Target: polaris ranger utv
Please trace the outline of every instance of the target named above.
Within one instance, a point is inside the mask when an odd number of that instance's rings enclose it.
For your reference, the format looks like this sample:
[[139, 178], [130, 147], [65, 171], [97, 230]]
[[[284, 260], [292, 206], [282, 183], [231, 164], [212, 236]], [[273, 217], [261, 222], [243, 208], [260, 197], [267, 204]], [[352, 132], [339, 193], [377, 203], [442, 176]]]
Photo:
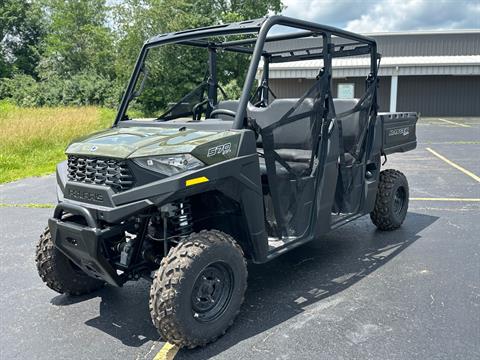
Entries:
[[[409, 188], [405, 176], [397, 170], [381, 170], [381, 159], [384, 155], [416, 148], [416, 113], [377, 113], [378, 70], [380, 57], [373, 39], [331, 27], [281, 16], [265, 18], [159, 35], [147, 41], [143, 47], [111, 128], [72, 142], [66, 150], [68, 160], [57, 166], [58, 203], [36, 249], [36, 264], [42, 280], [56, 292], [74, 295], [87, 294], [107, 284], [119, 286], [130, 280], [147, 279], [152, 282], [149, 303], [153, 323], [166, 341], [189, 348], [205, 345], [225, 333], [240, 310], [247, 284], [247, 261], [263, 263], [368, 213], [379, 230], [397, 229], [405, 219], [409, 198]], [[154, 50], [172, 44], [178, 49], [194, 48], [205, 53], [207, 74], [197, 87], [153, 119], [132, 119], [128, 114], [131, 106], [141, 94], [169, 85], [152, 81], [146, 90], [149, 73], [155, 73], [155, 61], [147, 62]], [[276, 98], [269, 84], [269, 65], [278, 63], [319, 60], [318, 75], [300, 98]], [[363, 96], [351, 99], [335, 98], [332, 86], [332, 60], [342, 57], [357, 57], [369, 66]], [[228, 99], [218, 79], [228, 73], [217, 69], [224, 54], [248, 57], [250, 62], [240, 99]], [[288, 33], [268, 35], [274, 26], [288, 27]], [[183, 55], [174, 53], [180, 64]]]

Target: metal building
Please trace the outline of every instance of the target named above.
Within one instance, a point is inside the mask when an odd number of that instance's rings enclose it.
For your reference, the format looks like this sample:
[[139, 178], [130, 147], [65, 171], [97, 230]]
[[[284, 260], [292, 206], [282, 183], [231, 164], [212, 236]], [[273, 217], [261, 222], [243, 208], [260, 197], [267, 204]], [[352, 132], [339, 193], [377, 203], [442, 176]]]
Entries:
[[[460, 30], [454, 31], [411, 32], [367, 34], [377, 40], [378, 50], [382, 55], [380, 75], [379, 102], [381, 111], [418, 111], [423, 116], [480, 116], [480, 30]], [[311, 86], [322, 65], [322, 60], [310, 60], [290, 63], [270, 64], [270, 87], [278, 97], [299, 97]], [[333, 59], [334, 97], [359, 97], [364, 89], [364, 81], [368, 71], [368, 59], [359, 57], [355, 58]], [[296, 40], [288, 44], [277, 44], [274, 46], [288, 49], [303, 48], [305, 43]], [[318, 41], [314, 37], [303, 41]]]

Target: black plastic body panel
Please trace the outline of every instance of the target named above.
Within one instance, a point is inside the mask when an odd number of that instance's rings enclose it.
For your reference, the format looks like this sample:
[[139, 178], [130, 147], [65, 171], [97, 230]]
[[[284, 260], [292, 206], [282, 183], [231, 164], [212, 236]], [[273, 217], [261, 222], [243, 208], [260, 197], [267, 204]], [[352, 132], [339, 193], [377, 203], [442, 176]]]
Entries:
[[108, 237], [119, 236], [124, 227], [118, 226], [100, 230], [94, 227], [80, 225], [76, 223], [61, 220], [54, 217], [49, 219], [48, 225], [52, 235], [52, 239], [56, 247], [87, 274], [96, 278], [102, 279], [112, 285], [117, 286], [121, 286], [123, 282], [118, 276], [116, 272], [102, 254], [100, 249], [103, 239]]
[[382, 148], [382, 152], [387, 155], [392, 153], [409, 151], [415, 149], [417, 144], [416, 131], [416, 125], [418, 118], [417, 113], [411, 112], [402, 112], [400, 113], [379, 113], [378, 118], [382, 124], [383, 143]]
[[112, 197], [114, 193], [112, 189], [108, 186], [87, 184], [69, 181], [67, 181], [64, 188], [64, 199], [75, 200], [84, 203], [92, 204], [109, 207], [113, 206]]
[[316, 206], [315, 208], [316, 212], [312, 215], [316, 218], [311, 220], [311, 222], [316, 225], [312, 234], [313, 238], [317, 238], [322, 235], [330, 231], [331, 227], [331, 216], [332, 206], [334, 201], [338, 172], [339, 142], [339, 135], [338, 126], [335, 124], [332, 130], [326, 147], [325, 162], [325, 166], [322, 173], [316, 179], [317, 183]]
[[[369, 214], [374, 208], [378, 187], [378, 183], [381, 169], [381, 157], [383, 142], [383, 122], [377, 117], [374, 129], [372, 147], [364, 169], [365, 178], [364, 199], [364, 204], [361, 214]], [[369, 176], [366, 175], [368, 171]]]

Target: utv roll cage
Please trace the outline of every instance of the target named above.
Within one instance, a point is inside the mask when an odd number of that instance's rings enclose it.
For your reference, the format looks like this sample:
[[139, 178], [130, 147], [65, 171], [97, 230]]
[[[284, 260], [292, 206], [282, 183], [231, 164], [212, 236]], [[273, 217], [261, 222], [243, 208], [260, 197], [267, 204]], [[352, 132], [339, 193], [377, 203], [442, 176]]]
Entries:
[[[377, 47], [374, 39], [332, 27], [283, 16], [276, 15], [270, 17], [162, 34], [149, 39], [142, 48], [126, 90], [124, 94], [113, 127], [126, 118], [125, 114], [132, 97], [136, 83], [142, 71], [145, 59], [150, 49], [167, 44], [175, 44], [206, 48], [209, 54], [207, 79], [196, 90], [205, 86], [208, 98], [207, 117], [217, 102], [217, 91], [218, 87], [216, 66], [217, 50], [248, 54], [252, 56], [240, 99], [237, 112], [232, 125], [233, 130], [244, 128], [246, 107], [251, 97], [250, 90], [252, 88], [261, 59], [263, 59], [263, 67], [261, 83], [257, 90], [260, 99], [268, 102], [269, 90], [268, 86], [269, 76], [269, 65], [273, 63], [318, 59], [323, 59], [323, 70], [327, 78], [331, 79], [333, 58], [341, 57], [370, 55], [370, 73], [367, 82], [377, 78], [380, 56], [377, 52]], [[310, 38], [319, 38], [319, 45], [300, 48], [293, 50], [265, 50], [265, 44], [286, 40]], [[267, 36], [271, 28], [276, 25], [302, 30], [294, 33]], [[257, 36], [238, 40], [221, 41], [221, 37], [252, 34]], [[373, 117], [377, 111], [377, 105], [376, 92], [374, 92], [372, 102]], [[339, 39], [338, 44], [331, 38]]]

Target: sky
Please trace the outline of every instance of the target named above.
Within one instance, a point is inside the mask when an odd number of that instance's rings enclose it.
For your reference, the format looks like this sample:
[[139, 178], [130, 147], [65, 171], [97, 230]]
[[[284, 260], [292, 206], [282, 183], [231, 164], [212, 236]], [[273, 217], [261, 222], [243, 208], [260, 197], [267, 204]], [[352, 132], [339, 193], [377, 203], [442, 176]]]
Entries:
[[360, 33], [383, 32], [413, 30], [438, 30], [461, 29], [480, 29], [480, 0], [370, 0], [364, 1], [356, 0], [283, 0], [285, 8], [282, 14], [284, 15], [312, 21]]

